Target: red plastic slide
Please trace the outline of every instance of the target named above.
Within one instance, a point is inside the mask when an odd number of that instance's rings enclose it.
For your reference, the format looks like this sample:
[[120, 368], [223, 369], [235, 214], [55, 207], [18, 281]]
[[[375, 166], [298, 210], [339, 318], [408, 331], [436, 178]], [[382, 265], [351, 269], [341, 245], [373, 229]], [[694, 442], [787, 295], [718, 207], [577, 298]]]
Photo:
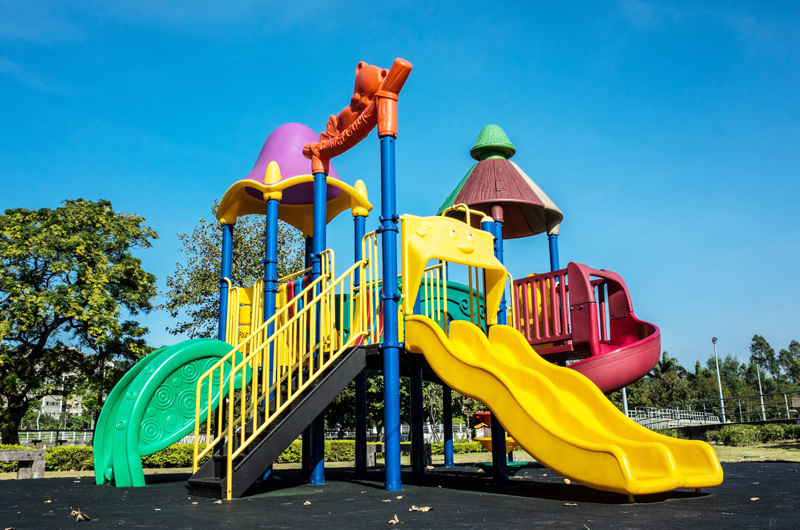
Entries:
[[531, 276], [514, 281], [513, 287], [517, 310], [514, 325], [526, 338], [539, 354], [551, 361], [575, 361], [569, 367], [585, 375], [606, 394], [642, 378], [655, 366], [660, 356], [660, 329], [635, 317], [628, 289], [620, 276], [610, 271], [594, 269], [581, 264], [569, 263], [566, 269]]

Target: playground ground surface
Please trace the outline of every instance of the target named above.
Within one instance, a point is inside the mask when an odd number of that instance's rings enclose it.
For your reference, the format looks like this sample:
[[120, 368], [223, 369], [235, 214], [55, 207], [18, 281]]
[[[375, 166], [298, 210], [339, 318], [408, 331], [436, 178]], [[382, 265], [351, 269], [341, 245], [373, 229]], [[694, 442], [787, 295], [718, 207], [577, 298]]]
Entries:
[[[622, 495], [593, 490], [565, 480], [537, 463], [530, 463], [505, 485], [497, 485], [471, 463], [459, 463], [453, 470], [437, 465], [423, 479], [413, 480], [404, 467], [404, 491], [384, 492], [380, 467], [365, 480], [355, 480], [349, 467], [335, 467], [327, 470], [328, 483], [321, 486], [303, 484], [296, 469], [281, 469], [264, 490], [247, 498], [220, 503], [208, 498], [189, 497], [186, 488], [187, 473], [162, 473], [149, 475], [147, 488], [96, 487], [91, 477], [60, 477], [37, 480], [0, 481], [0, 528], [28, 529], [71, 528], [159, 528], [182, 529], [283, 527], [288, 528], [391, 528], [396, 515], [402, 528], [518, 528], [547, 527], [597, 530], [608, 528], [645, 528], [649, 530], [674, 530], [681, 528], [799, 528], [797, 487], [800, 465], [793, 462], [752, 462], [724, 463], [725, 479], [721, 486], [696, 493], [684, 490], [636, 498], [632, 504]], [[68, 514], [78, 508], [92, 519], [88, 522], [78, 522]], [[428, 506], [430, 511], [412, 510]]]

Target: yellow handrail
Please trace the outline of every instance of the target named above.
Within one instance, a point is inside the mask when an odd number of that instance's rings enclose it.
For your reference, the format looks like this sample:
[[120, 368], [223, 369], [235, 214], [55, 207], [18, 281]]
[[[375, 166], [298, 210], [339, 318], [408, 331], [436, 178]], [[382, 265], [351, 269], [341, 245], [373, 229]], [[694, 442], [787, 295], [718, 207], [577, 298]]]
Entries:
[[463, 203], [459, 203], [451, 206], [444, 210], [440, 215], [446, 217], [448, 213], [455, 211], [463, 211], [465, 214], [465, 223], [471, 226], [470, 218], [470, 214], [478, 215], [481, 220], [485, 217], [489, 217], [485, 213], [479, 210], [474, 209], [470, 208], [467, 204]]
[[[195, 435], [193, 470], [197, 471], [199, 461], [221, 443], [227, 443], [228, 468], [227, 496], [230, 500], [232, 489], [232, 461], [295, 399], [347, 349], [378, 334], [376, 318], [367, 319], [367, 312], [376, 307], [375, 298], [366, 295], [379, 283], [376, 251], [371, 260], [358, 261], [334, 281], [334, 256], [331, 250], [322, 253], [321, 274], [275, 314], [216, 363], [199, 379], [196, 388]], [[207, 444], [203, 451], [199, 450], [201, 411], [213, 404], [215, 387], [219, 390], [216, 421], [217, 427], [212, 433], [211, 416], [205, 426]], [[228, 383], [236, 380], [236, 384], [220, 388], [228, 372]], [[345, 295], [350, 295], [349, 308], [345, 306]], [[268, 335], [269, 326], [276, 329]], [[227, 409], [223, 405], [226, 397], [228, 401]]]
[[[212, 440], [210, 416], [206, 422], [205, 436], [207, 445], [201, 452], [199, 448], [200, 421], [204, 403], [212, 404], [213, 398], [213, 391], [215, 386], [220, 387], [224, 379], [225, 364], [230, 362], [231, 358], [237, 353], [252, 353], [247, 351], [250, 344], [260, 337], [266, 334], [266, 329], [270, 324], [274, 324], [286, 313], [300, 301], [304, 299], [319, 285], [328, 279], [326, 276], [321, 276], [312, 282], [292, 299], [283, 309], [279, 311], [251, 333], [235, 347], [207, 370], [198, 380], [196, 387], [195, 434], [193, 458], [193, 472], [197, 471], [198, 461], [211, 451], [218, 444], [225, 439], [224, 432], [219, 428], [222, 424], [225, 394], [220, 390], [218, 397], [217, 416], [217, 426], [221, 432]], [[207, 401], [202, 401], [201, 388], [207, 380]], [[255, 370], [253, 380], [257, 371], [258, 365], [250, 366]]]

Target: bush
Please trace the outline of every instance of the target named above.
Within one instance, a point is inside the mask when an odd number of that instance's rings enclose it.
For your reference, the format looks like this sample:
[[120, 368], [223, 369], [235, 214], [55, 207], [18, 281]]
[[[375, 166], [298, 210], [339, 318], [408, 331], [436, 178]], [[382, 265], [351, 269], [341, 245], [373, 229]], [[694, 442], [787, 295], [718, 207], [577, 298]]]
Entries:
[[294, 440], [290, 445], [276, 460], [275, 463], [283, 464], [288, 463], [300, 463], [302, 459], [302, 442], [299, 440]]
[[[144, 468], [180, 468], [191, 467], [193, 463], [193, 444], [175, 444], [171, 446], [147, 456], [142, 456], [142, 464]], [[211, 457], [211, 452], [200, 459], [199, 465], [201, 465]], [[205, 444], [199, 444], [199, 452], [205, 448]]]
[[800, 439], [800, 425], [796, 424], [792, 424], [788, 425], [785, 425], [785, 436], [787, 440], [796, 440]]
[[704, 433], [704, 437], [707, 442], [718, 443], [722, 443], [722, 441], [719, 428], [713, 430], [709, 430]]
[[47, 449], [46, 460], [46, 471], [80, 471], [93, 469], [93, 458], [92, 447], [88, 446], [61, 446]]
[[736, 446], [748, 446], [758, 444], [761, 440], [761, 436], [759, 428], [755, 426], [745, 425], [726, 425], [719, 430], [720, 441], [725, 445]]
[[[91, 446], [62, 446], [47, 449], [46, 464], [46, 471], [81, 471], [93, 469], [93, 455]], [[167, 448], [141, 458], [143, 468], [186, 468], [192, 466], [193, 456], [193, 444], [175, 444]], [[325, 460], [329, 462], [354, 462], [355, 442], [351, 440], [326, 440], [325, 445]], [[300, 463], [302, 458], [302, 442], [296, 439], [278, 458], [275, 463]], [[485, 452], [484, 448], [477, 442], [456, 442], [454, 446], [454, 454]], [[0, 472], [16, 472], [18, 467], [17, 462], [0, 462]], [[432, 455], [444, 455], [444, 443], [432, 443]], [[0, 450], [26, 450], [32, 448], [19, 445], [0, 445]], [[209, 454], [201, 458], [200, 465], [210, 458]], [[205, 444], [200, 444], [200, 450], [205, 449]]]
[[[487, 452], [479, 442], [453, 442], [453, 454], [466, 454], [470, 453]], [[444, 442], [431, 443], [432, 455], [444, 455]]]
[[760, 426], [760, 435], [761, 441], [767, 443], [781, 441], [787, 439], [785, 426], [781, 424], [768, 424]]
[[688, 439], [688, 437], [681, 431], [677, 429], [657, 429], [654, 431], [662, 435], [678, 439]]

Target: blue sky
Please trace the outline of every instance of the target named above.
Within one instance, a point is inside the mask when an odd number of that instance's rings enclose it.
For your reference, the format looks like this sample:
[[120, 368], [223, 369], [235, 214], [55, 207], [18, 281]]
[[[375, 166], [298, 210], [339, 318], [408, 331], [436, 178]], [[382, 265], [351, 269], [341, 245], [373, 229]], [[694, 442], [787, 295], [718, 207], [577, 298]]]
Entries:
[[[794, 2], [654, 2], [634, 0], [559, 3], [467, 2], [434, 3], [268, 2], [32, 2], [0, 1], [0, 209], [54, 207], [66, 198], [110, 199], [116, 208], [142, 215], [161, 237], [152, 249], [141, 253], [146, 268], [157, 275], [161, 288], [179, 258], [176, 233], [189, 231], [229, 186], [249, 172], [267, 135], [282, 122], [299, 121], [319, 131], [348, 101], [358, 60], [388, 67], [396, 56], [408, 59], [415, 67], [401, 96], [397, 150], [399, 211], [431, 215], [470, 166], [468, 151], [484, 124], [500, 124], [518, 149], [514, 159], [565, 212], [559, 243], [562, 265], [573, 260], [620, 273], [629, 285], [637, 316], [662, 327], [663, 347], [688, 367], [712, 353], [710, 337], [718, 336], [720, 353], [746, 354], [753, 333], [763, 334], [777, 350], [800, 338], [800, 282], [797, 275], [800, 181], [800, 7]], [[333, 163], [347, 182], [364, 179], [376, 203], [379, 191], [378, 143], [374, 136]], [[514, 276], [548, 270], [546, 239], [541, 237], [507, 242], [505, 259]], [[351, 255], [351, 220], [344, 214], [329, 227], [329, 237], [339, 256]], [[170, 317], [156, 311], [145, 318], [154, 346], [177, 341], [164, 331]]]

